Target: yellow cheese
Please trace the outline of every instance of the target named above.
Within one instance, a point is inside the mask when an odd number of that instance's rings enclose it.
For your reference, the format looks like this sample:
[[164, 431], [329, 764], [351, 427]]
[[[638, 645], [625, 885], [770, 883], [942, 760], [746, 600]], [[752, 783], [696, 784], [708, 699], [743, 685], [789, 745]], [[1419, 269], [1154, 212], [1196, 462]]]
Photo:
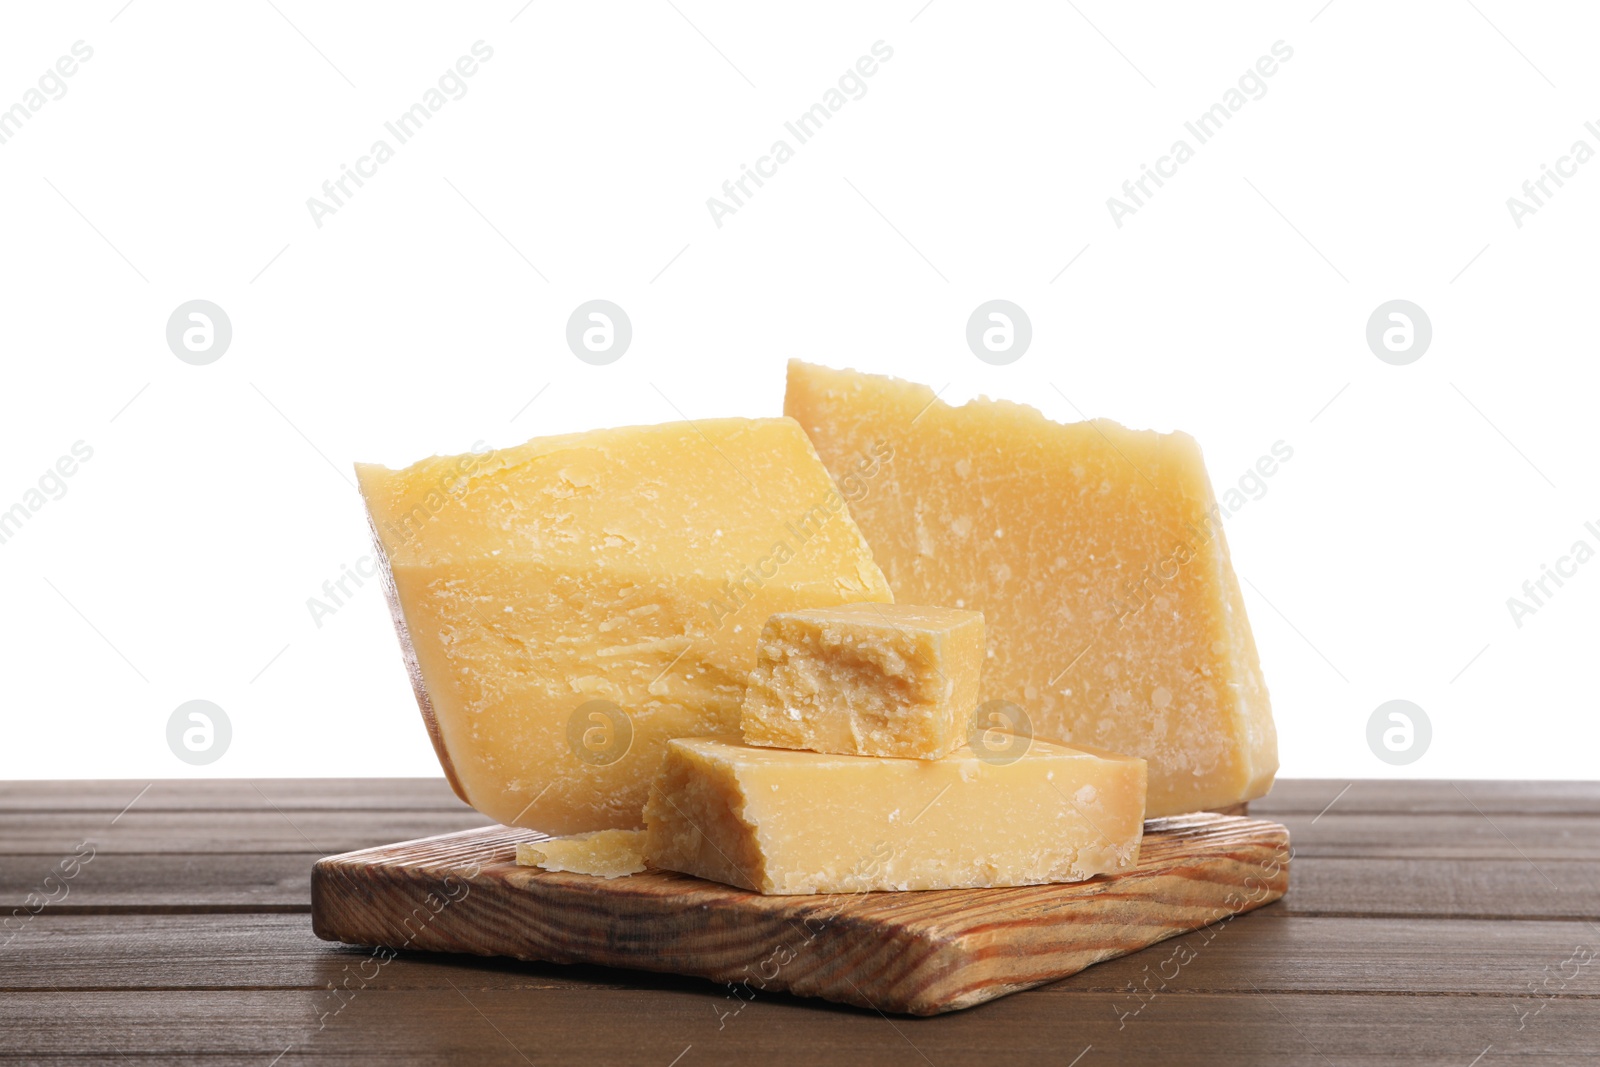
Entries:
[[757, 649], [758, 659], [743, 701], [742, 730], [746, 743], [833, 753], [934, 759], [965, 743], [975, 712], [985, 650], [982, 614], [953, 608], [870, 603], [779, 613], [767, 620]]
[[675, 870], [773, 895], [1003, 886], [1075, 881], [1126, 869], [1137, 862], [1144, 813], [1145, 767], [1143, 760], [1017, 738], [992, 748], [965, 747], [937, 761], [814, 753], [743, 745], [732, 739], [703, 737], [672, 740], [646, 807], [646, 860], [654, 867]]
[[1265, 684], [1199, 447], [1188, 435], [1133, 431], [1106, 420], [1062, 425], [1023, 405], [983, 399], [952, 408], [926, 387], [888, 378], [790, 363], [785, 410], [807, 430], [827, 466], [842, 483], [865, 448], [893, 454], [852, 509], [899, 601], [955, 605], [984, 612], [989, 644], [982, 699], [1011, 701], [1025, 712], [1035, 735], [1143, 756], [1149, 763], [1149, 811], [1152, 817], [1235, 804], [1265, 794], [1277, 769], [1276, 738]]
[[497, 821], [558, 834], [640, 826], [642, 807], [666, 739], [734, 730], [761, 626], [774, 611], [892, 598], [847, 508], [799, 427], [789, 419], [725, 419], [609, 430], [540, 439], [498, 451], [425, 460], [401, 471], [358, 464], [407, 667], [439, 758], [458, 796]]
[[643, 830], [626, 830], [612, 829], [530, 843], [518, 843], [516, 847], [516, 861], [518, 865], [535, 867], [554, 872], [562, 871], [601, 877], [607, 879], [639, 873], [646, 869], [643, 854], [644, 834]]

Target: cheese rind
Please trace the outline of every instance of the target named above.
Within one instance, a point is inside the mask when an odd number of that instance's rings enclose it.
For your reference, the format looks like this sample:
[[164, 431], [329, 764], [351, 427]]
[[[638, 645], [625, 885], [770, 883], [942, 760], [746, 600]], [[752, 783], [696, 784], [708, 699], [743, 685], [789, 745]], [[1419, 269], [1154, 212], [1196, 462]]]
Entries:
[[1138, 759], [1035, 741], [1016, 759], [994, 760], [968, 747], [935, 761], [815, 753], [744, 745], [734, 739], [705, 737], [672, 740], [646, 806], [646, 860], [654, 867], [676, 870], [772, 895], [986, 887], [1078, 881], [1128, 868], [1137, 862], [1144, 813], [1145, 763]]
[[1149, 760], [1149, 813], [1153, 817], [1231, 805], [1266, 794], [1277, 768], [1276, 736], [1265, 686], [1218, 510], [1198, 447], [1189, 435], [1134, 431], [1105, 420], [1062, 425], [1023, 405], [981, 399], [952, 408], [926, 387], [893, 379], [790, 362], [784, 411], [802, 424], [836, 478], [847, 477], [857, 452], [875, 446], [893, 453], [853, 511], [899, 601], [961, 605], [984, 612], [989, 644], [981, 700], [1009, 700], [1027, 711], [1035, 736], [1126, 752]]
[[430, 458], [401, 471], [357, 465], [409, 674], [440, 761], [460, 797], [501, 823], [561, 834], [641, 826], [641, 809], [667, 739], [734, 730], [761, 625], [774, 611], [890, 598], [886, 584], [840, 496], [798, 426], [788, 419], [727, 419], [597, 431], [542, 439], [479, 455]]
[[868, 603], [774, 614], [763, 628], [743, 705], [741, 723], [744, 740], [751, 744], [831, 753], [935, 759], [965, 743], [977, 700], [985, 652], [983, 618], [979, 612], [932, 606]]
[[643, 858], [644, 834], [642, 830], [611, 829], [535, 842], [519, 842], [516, 847], [516, 861], [518, 865], [535, 867], [554, 872], [571, 872], [609, 879], [639, 873], [648, 868]]

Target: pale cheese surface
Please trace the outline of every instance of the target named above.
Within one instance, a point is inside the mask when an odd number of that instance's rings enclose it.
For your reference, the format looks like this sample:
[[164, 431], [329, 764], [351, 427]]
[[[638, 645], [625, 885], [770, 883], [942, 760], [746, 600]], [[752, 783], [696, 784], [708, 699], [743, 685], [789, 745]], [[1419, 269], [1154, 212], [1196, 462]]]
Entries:
[[776, 611], [892, 598], [849, 511], [805, 436], [791, 419], [725, 419], [606, 430], [543, 439], [480, 454], [432, 458], [401, 470], [358, 464], [357, 471], [383, 561], [391, 605], [415, 691], [445, 771], [464, 800], [498, 821], [557, 834], [639, 826], [645, 796], [668, 738], [734, 730], [761, 626]]
[[644, 832], [640, 830], [605, 830], [529, 843], [518, 843], [516, 849], [517, 864], [555, 872], [570, 872], [609, 879], [639, 873], [647, 869], [644, 859]]
[[1026, 712], [1037, 736], [1138, 755], [1148, 760], [1151, 817], [1235, 804], [1265, 794], [1277, 769], [1276, 737], [1266, 688], [1212, 491], [1197, 444], [1187, 435], [1130, 430], [1107, 420], [1059, 425], [1027, 406], [979, 399], [956, 408], [937, 399], [932, 389], [899, 380], [790, 362], [785, 410], [805, 428], [836, 479], [848, 477], [858, 453], [874, 447], [892, 454], [853, 511], [898, 600], [981, 610], [989, 636], [982, 699], [1011, 701]]
[[989, 887], [1077, 881], [1130, 868], [1137, 862], [1144, 817], [1145, 765], [1143, 760], [1036, 741], [1003, 755], [965, 747], [937, 760], [840, 755], [748, 746], [733, 738], [691, 738], [672, 741], [646, 809], [646, 859], [654, 867], [677, 870], [772, 895]]
[[965, 743], [976, 707], [985, 651], [982, 614], [949, 607], [870, 603], [778, 613], [767, 621], [758, 644], [758, 660], [745, 695], [741, 722], [744, 740], [752, 744], [835, 753], [934, 759]]

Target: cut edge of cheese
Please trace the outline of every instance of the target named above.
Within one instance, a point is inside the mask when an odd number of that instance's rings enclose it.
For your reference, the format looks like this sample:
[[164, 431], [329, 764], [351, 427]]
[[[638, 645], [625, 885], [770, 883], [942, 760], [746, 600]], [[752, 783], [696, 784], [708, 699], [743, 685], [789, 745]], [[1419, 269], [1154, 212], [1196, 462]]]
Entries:
[[369, 509], [367, 519], [382, 588], [401, 649], [403, 664], [431, 744], [449, 785], [460, 800], [470, 806], [472, 802], [460, 779], [443, 738], [432, 700], [425, 681], [399, 596], [388, 553]]
[[928, 759], [941, 758], [965, 743], [976, 707], [985, 652], [983, 615], [978, 612], [942, 606], [868, 603], [776, 613], [764, 625], [741, 714], [741, 727], [746, 743], [841, 754]]

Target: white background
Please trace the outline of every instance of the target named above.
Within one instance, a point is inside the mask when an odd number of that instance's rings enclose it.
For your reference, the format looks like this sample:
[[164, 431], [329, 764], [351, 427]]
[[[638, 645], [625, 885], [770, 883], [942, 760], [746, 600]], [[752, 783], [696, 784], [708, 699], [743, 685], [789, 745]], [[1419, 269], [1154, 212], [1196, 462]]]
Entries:
[[[1595, 241], [1600, 161], [1588, 164], [1519, 229], [1505, 202], [1600, 120], [1593, 9], [1473, 2], [1204, 5], [805, 4], [786, 10], [694, 0], [596, 4], [329, 5], [108, 0], [97, 4], [11, 6], [0, 42], [0, 108], [12, 105], [79, 39], [94, 55], [0, 150], [0, 291], [4, 363], [0, 510], [13, 505], [80, 439], [94, 454], [0, 551], [4, 693], [0, 778], [437, 774], [375, 583], [316, 626], [306, 601], [370, 550], [349, 468], [596, 426], [779, 412], [789, 356], [927, 381], [955, 402], [980, 393], [1197, 436], [1220, 492], [1281, 439], [1294, 454], [1227, 526], [1279, 723], [1284, 776], [1592, 777], [1599, 731], [1593, 678], [1600, 561], [1589, 563], [1519, 628], [1505, 602], [1600, 521], [1595, 479]], [[1115, 226], [1105, 204], [1281, 39], [1294, 56], [1138, 213]], [[881, 39], [894, 57], [720, 229], [705, 205]], [[305, 206], [480, 39], [494, 57], [320, 229]], [[1021, 304], [1033, 320], [1033, 347], [1012, 366], [987, 366], [966, 349], [963, 326], [976, 304], [998, 296]], [[633, 346], [612, 366], [582, 364], [564, 346], [567, 315], [595, 296], [617, 301], [632, 316]], [[1434, 323], [1432, 348], [1408, 367], [1380, 363], [1363, 338], [1372, 309], [1395, 297], [1418, 302]], [[1410, 767], [1390, 768], [1367, 749], [1367, 717], [1393, 697], [1416, 701], [1433, 721], [1432, 747]], [[232, 347], [209, 367], [182, 364], [165, 345], [167, 316], [195, 297], [221, 304], [233, 323]], [[214, 700], [232, 719], [232, 747], [210, 767], [188, 767], [167, 750], [167, 717], [192, 698]]]

